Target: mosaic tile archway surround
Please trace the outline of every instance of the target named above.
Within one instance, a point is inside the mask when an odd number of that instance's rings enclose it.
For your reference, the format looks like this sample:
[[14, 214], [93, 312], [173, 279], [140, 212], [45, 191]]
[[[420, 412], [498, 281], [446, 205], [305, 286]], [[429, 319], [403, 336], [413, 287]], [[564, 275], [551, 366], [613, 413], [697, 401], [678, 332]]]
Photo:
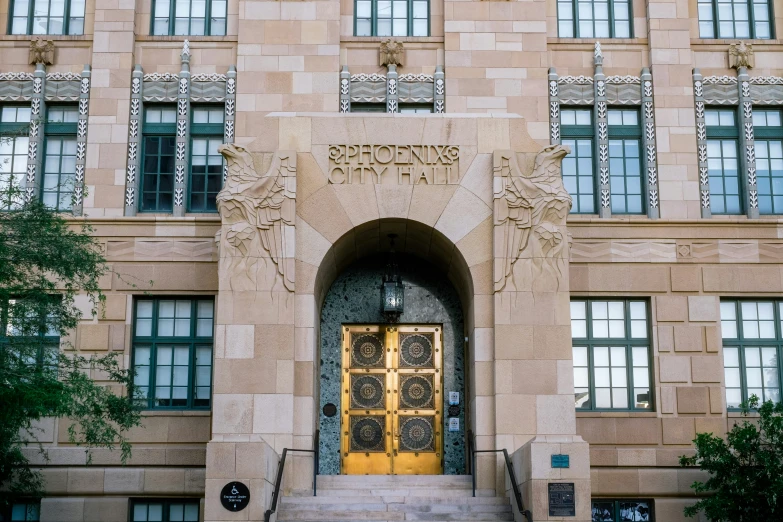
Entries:
[[[328, 403], [334, 403], [340, 412], [341, 325], [348, 323], [385, 323], [380, 310], [380, 281], [385, 269], [386, 256], [374, 256], [360, 260], [343, 271], [335, 280], [325, 298], [320, 315], [320, 398], [319, 408], [320, 448], [320, 475], [340, 474], [340, 416], [326, 417], [323, 413], [323, 406]], [[448, 416], [444, 414], [444, 474], [465, 474], [465, 435], [466, 431], [465, 404], [464, 328], [462, 307], [456, 290], [442, 272], [426, 262], [417, 258], [398, 254], [397, 259], [405, 288], [405, 309], [399, 323], [443, 323], [443, 345], [444, 397], [448, 397], [448, 391], [459, 391], [461, 401], [460, 432], [448, 432]]]

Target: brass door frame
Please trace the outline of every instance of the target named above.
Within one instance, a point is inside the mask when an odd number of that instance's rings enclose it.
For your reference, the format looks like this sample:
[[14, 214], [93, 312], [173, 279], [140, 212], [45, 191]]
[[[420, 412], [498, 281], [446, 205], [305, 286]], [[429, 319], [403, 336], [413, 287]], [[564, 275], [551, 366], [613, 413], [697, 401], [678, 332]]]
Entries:
[[[342, 325], [341, 418], [341, 474], [443, 474], [443, 422], [442, 325], [422, 324], [405, 325]], [[401, 387], [409, 383], [408, 393], [414, 388], [418, 393], [430, 386], [431, 401], [423, 402], [421, 406], [404, 402]], [[355, 429], [364, 429], [368, 436], [362, 443], [368, 451], [350, 450]], [[423, 352], [416, 342], [422, 335], [429, 343], [429, 358], [422, 362], [406, 359], [427, 357], [426, 346]], [[399, 344], [408, 338], [412, 340], [404, 349], [409, 350], [404, 357]], [[353, 342], [363, 342], [359, 352], [352, 350]], [[411, 441], [422, 445], [418, 452], [410, 446]], [[410, 434], [421, 435], [419, 439], [413, 440]], [[383, 399], [374, 399], [380, 390]], [[370, 396], [371, 402], [359, 403], [365, 399]], [[382, 427], [382, 438], [376, 435]], [[406, 437], [402, 442], [401, 429]], [[407, 400], [415, 400], [412, 394]], [[376, 353], [380, 347], [383, 353]]]

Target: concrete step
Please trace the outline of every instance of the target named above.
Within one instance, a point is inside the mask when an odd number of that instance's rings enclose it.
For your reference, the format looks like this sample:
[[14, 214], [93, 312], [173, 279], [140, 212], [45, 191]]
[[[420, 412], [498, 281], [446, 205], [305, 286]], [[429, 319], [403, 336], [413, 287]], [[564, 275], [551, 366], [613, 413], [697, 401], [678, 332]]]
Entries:
[[334, 520], [343, 522], [354, 521], [399, 521], [406, 520], [429, 521], [513, 521], [513, 513], [509, 512], [499, 513], [416, 513], [394, 512], [368, 512], [346, 511], [321, 511], [317, 510], [307, 511], [289, 511], [283, 510], [278, 513], [277, 520], [281, 521], [315, 521], [322, 522]]
[[405, 487], [466, 488], [472, 488], [472, 478], [468, 475], [319, 475], [317, 480], [319, 488], [330, 489], [356, 488], [363, 489], [383, 487], [384, 488]]
[[498, 503], [488, 504], [453, 504], [393, 503], [395, 504], [360, 502], [348, 502], [346, 503], [308, 503], [304, 504], [290, 503], [281, 503], [282, 509], [291, 512], [311, 511], [316, 510], [323, 512], [345, 511], [377, 512], [381, 511], [415, 513], [502, 513], [511, 511], [511, 505]]
[[308, 496], [289, 496], [281, 498], [281, 504], [294, 504], [301, 505], [347, 503], [375, 503], [425, 505], [440, 504], [508, 504], [508, 498], [491, 496], [476, 497], [466, 496], [445, 497], [407, 496], [324, 496], [320, 495], [315, 498], [310, 492]]
[[[327, 488], [323, 488], [318, 483], [318, 497], [388, 496], [407, 497], [411, 496], [422, 497], [449, 497], [447, 498], [471, 496], [472, 492], [470, 488], [462, 489], [446, 488], [442, 489], [438, 488], [419, 488], [413, 487], [409, 489], [359, 488], [349, 488], [343, 489]], [[485, 497], [489, 496], [494, 497], [496, 494], [495, 490], [476, 490], [476, 497]], [[312, 490], [293, 491], [292, 496], [303, 497], [308, 496], [312, 496]]]

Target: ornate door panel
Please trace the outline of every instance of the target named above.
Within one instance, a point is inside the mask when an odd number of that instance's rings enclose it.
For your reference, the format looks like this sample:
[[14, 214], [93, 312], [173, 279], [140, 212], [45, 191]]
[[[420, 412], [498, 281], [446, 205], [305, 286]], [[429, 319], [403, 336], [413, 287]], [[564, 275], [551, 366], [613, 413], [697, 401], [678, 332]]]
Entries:
[[343, 340], [341, 469], [343, 474], [442, 474], [442, 328], [438, 326], [412, 325], [378, 326], [359, 325], [343, 327]]

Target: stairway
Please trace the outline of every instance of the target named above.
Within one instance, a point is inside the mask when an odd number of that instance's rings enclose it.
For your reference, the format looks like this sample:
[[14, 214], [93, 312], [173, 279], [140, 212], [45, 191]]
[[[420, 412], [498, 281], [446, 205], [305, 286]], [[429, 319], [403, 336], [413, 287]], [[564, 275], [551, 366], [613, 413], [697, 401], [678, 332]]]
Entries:
[[426, 521], [514, 521], [509, 498], [495, 496], [495, 490], [478, 490], [473, 498], [471, 476], [449, 476], [397, 475], [393, 476], [343, 475], [341, 476], [318, 476], [318, 496], [313, 497], [311, 492], [296, 492], [294, 496], [282, 497], [277, 516], [277, 521], [322, 522], [372, 521], [401, 521], [405, 520]]

